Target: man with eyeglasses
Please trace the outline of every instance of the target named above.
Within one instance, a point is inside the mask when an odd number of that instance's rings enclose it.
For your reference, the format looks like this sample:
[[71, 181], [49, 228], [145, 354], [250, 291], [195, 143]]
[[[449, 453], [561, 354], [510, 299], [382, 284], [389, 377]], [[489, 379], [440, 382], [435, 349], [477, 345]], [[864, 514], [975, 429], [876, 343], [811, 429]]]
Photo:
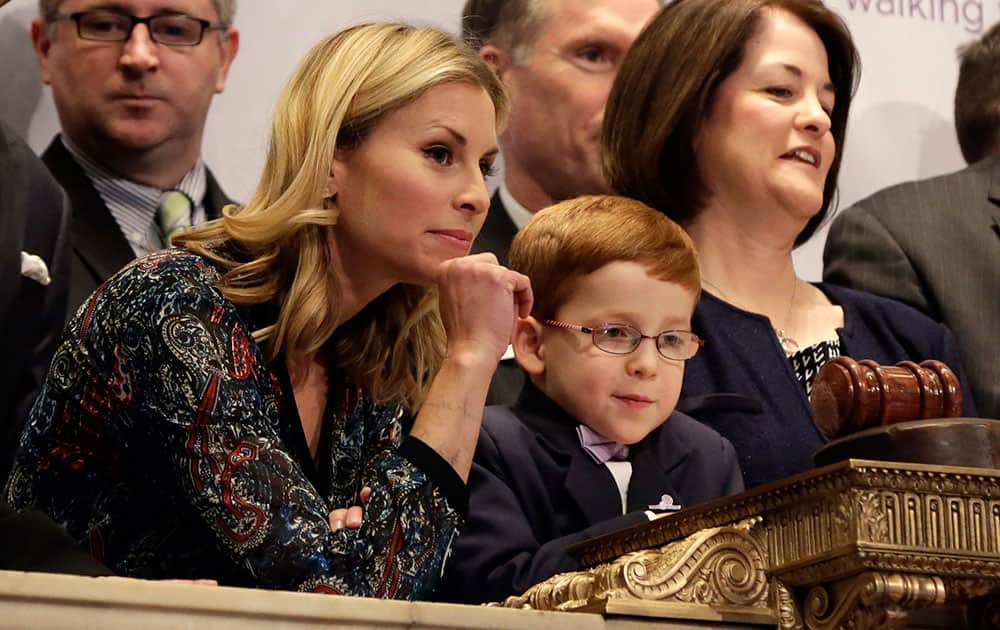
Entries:
[[213, 95], [223, 91], [227, 74], [239, 46], [239, 32], [232, 24], [237, 0], [120, 0], [112, 4], [97, 0], [39, 0], [39, 17], [32, 22], [32, 39], [40, 63], [42, 80], [51, 86], [62, 129], [41, 157], [70, 197], [72, 205], [69, 317], [102, 282], [137, 256], [166, 247], [177, 230], [218, 216], [229, 200], [200, 158], [203, 131]]

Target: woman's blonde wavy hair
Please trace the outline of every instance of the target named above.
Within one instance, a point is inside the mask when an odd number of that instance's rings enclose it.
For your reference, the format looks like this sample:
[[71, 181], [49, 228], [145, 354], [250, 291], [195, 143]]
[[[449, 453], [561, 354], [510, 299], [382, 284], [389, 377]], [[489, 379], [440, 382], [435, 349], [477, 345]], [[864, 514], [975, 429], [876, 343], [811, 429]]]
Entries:
[[473, 51], [443, 31], [397, 24], [361, 24], [327, 37], [310, 51], [286, 86], [276, 106], [267, 158], [260, 184], [245, 207], [227, 206], [219, 219], [189, 231], [176, 242], [224, 268], [219, 290], [234, 303], [244, 305], [277, 303], [277, 321], [253, 332], [269, 361], [279, 356], [308, 357], [328, 346], [333, 367], [339, 375], [366, 387], [375, 402], [400, 401], [412, 411], [419, 407], [444, 355], [446, 340], [438, 309], [436, 289], [399, 284], [372, 302], [349, 321], [339, 325], [340, 282], [332, 270], [327, 238], [339, 215], [335, 199], [324, 198], [335, 149], [357, 146], [384, 116], [413, 101], [429, 89], [442, 83], [463, 82], [483, 87], [493, 102], [499, 132], [510, 108], [504, 88], [492, 71]]

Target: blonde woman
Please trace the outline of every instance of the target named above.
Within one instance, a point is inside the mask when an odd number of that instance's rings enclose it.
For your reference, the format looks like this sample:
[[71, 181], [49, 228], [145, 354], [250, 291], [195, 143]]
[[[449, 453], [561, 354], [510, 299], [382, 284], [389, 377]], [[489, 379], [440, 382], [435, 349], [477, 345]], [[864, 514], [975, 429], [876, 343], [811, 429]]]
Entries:
[[514, 318], [527, 313], [532, 299], [526, 278], [497, 265], [492, 255], [465, 256], [490, 204], [483, 178], [496, 156], [496, 131], [507, 112], [506, 95], [495, 77], [474, 54], [439, 31], [370, 23], [330, 36], [311, 51], [293, 76], [277, 105], [264, 175], [247, 205], [227, 208], [222, 219], [185, 234], [179, 247], [137, 260], [94, 293], [68, 328], [25, 432], [6, 494], [13, 506], [44, 509], [117, 573], [146, 578], [214, 578], [225, 584], [415, 599], [430, 592], [467, 504], [466, 483], [490, 377], [507, 343]]

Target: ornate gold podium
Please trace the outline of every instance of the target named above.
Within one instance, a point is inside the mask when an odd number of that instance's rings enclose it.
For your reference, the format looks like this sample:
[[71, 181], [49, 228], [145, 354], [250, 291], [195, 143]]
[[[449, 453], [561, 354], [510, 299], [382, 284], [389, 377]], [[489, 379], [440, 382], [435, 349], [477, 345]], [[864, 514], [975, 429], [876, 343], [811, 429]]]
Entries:
[[1000, 470], [850, 459], [583, 543], [573, 551], [588, 569], [556, 576], [503, 603], [506, 607], [629, 614], [775, 625], [781, 628], [903, 628], [911, 610], [966, 602], [975, 597], [1000, 593]]

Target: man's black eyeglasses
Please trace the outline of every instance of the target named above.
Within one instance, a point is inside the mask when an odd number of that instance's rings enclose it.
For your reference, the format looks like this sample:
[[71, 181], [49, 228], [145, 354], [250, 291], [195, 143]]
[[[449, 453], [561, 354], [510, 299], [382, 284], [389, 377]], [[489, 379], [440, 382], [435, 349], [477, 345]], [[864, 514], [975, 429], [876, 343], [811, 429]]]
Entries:
[[55, 14], [48, 17], [49, 22], [71, 20], [76, 23], [78, 36], [82, 39], [109, 42], [128, 41], [136, 25], [145, 24], [153, 41], [157, 43], [172, 46], [195, 46], [201, 43], [206, 30], [222, 30], [228, 28], [228, 24], [216, 23], [182, 14], [161, 14], [142, 18], [123, 13], [108, 11], [86, 11], [67, 14]]

